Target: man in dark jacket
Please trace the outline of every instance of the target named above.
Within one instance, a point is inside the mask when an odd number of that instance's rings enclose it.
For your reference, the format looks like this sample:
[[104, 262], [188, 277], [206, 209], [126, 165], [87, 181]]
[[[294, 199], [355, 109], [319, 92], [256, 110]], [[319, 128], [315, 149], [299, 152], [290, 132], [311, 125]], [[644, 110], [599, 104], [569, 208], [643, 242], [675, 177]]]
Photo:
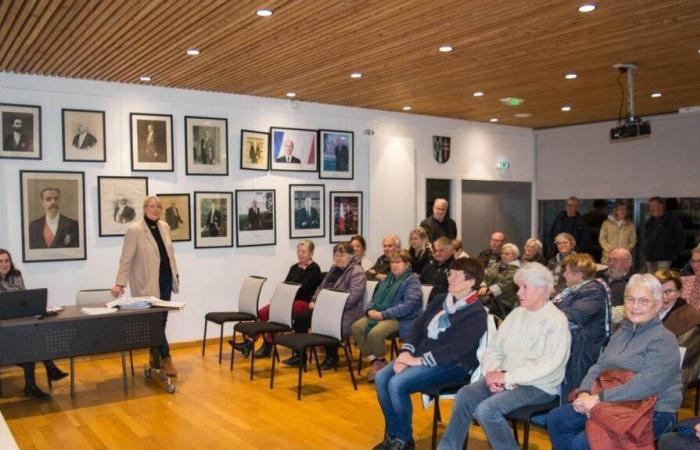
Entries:
[[555, 237], [560, 233], [565, 232], [574, 236], [576, 243], [575, 251], [579, 253], [588, 251], [590, 240], [590, 231], [582, 216], [578, 213], [579, 201], [578, 197], [570, 196], [566, 202], [565, 211], [561, 212], [555, 219], [550, 230], [549, 237], [546, 242], [548, 250], [548, 255], [551, 256], [556, 253], [552, 247]]
[[450, 239], [455, 239], [457, 235], [457, 229], [455, 221], [448, 217], [447, 218], [448, 201], [438, 197], [434, 202], [432, 215], [421, 222], [420, 226], [424, 228], [430, 242], [435, 242], [438, 238], [446, 236]]
[[645, 223], [643, 237], [643, 251], [646, 261], [647, 273], [653, 273], [658, 270], [670, 268], [673, 261], [677, 258], [685, 243], [685, 233], [680, 219], [673, 213], [666, 210], [664, 201], [659, 197], [654, 197], [649, 200], [648, 205], [650, 217]]
[[437, 295], [446, 293], [448, 290], [448, 284], [447, 277], [449, 268], [454, 260], [453, 254], [453, 250], [450, 239], [446, 237], [441, 237], [434, 242], [434, 259], [426, 264], [420, 275], [420, 280], [422, 284], [427, 284], [434, 285], [428, 299], [429, 304]]

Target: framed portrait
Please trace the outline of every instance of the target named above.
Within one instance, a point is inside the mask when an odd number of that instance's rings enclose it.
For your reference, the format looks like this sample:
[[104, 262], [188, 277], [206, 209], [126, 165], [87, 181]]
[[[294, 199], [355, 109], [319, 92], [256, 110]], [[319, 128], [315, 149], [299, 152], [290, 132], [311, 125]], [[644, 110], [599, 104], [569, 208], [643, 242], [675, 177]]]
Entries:
[[309, 185], [291, 184], [289, 188], [289, 238], [298, 238], [325, 237], [325, 185]]
[[106, 154], [105, 111], [100, 111], [69, 109], [62, 109], [63, 158], [63, 161], [98, 162], [106, 162]]
[[208, 248], [233, 247], [232, 210], [233, 212], [233, 196], [232, 192], [194, 192], [195, 248]]
[[99, 237], [118, 236], [125, 235], [127, 228], [137, 220], [143, 217], [143, 202], [148, 193], [148, 177], [102, 176], [98, 176], [98, 203]]
[[139, 113], [130, 113], [131, 157], [131, 171], [173, 171], [173, 142], [172, 115], [147, 114]]
[[224, 118], [213, 118], [185, 116], [186, 175], [228, 175], [229, 171], [228, 130], [228, 121]]
[[237, 247], [276, 245], [275, 190], [236, 190], [236, 216], [237, 220], [236, 231], [236, 239]]
[[350, 131], [326, 130], [319, 130], [319, 140], [321, 147], [322, 154], [320, 164], [319, 178], [324, 179], [354, 179], [354, 133]]
[[358, 191], [346, 192], [348, 191], [330, 191], [330, 242], [335, 243], [349, 241], [352, 236], [356, 234], [362, 234], [363, 211], [362, 206], [362, 192]]
[[254, 170], [265, 171], [269, 170], [269, 133], [249, 130], [241, 130], [241, 143], [240, 147], [241, 151], [240, 166], [241, 170]]
[[169, 226], [171, 231], [171, 238], [173, 242], [184, 241], [191, 241], [190, 212], [190, 194], [186, 193], [181, 194], [173, 193], [167, 194], [156, 194], [161, 201], [163, 207], [161, 215], [161, 220], [165, 221]]
[[4, 104], [0, 103], [0, 135], [2, 138], [2, 146], [0, 149], [0, 158], [29, 159], [42, 159], [41, 140], [41, 107], [32, 105]]
[[86, 259], [84, 172], [34, 171], [20, 170], [20, 177], [22, 238], [23, 262], [80, 260]]
[[284, 171], [316, 172], [318, 169], [317, 159], [318, 161], [317, 130], [289, 128], [270, 127], [270, 158], [271, 170]]

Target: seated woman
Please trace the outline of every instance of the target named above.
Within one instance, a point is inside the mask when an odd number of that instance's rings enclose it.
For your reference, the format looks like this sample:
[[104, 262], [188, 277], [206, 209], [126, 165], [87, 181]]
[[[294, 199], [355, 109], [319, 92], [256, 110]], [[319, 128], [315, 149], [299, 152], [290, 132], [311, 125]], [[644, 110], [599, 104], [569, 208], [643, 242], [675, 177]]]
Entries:
[[[631, 401], [640, 401], [656, 396], [652, 423], [654, 438], [673, 429], [676, 419], [675, 414], [682, 401], [682, 388], [679, 367], [680, 357], [675, 337], [662, 324], [658, 314], [662, 306], [662, 286], [652, 274], [633, 275], [626, 286], [624, 299], [626, 319], [614, 335], [598, 360], [590, 369], [580, 385], [580, 391], [574, 402], [552, 410], [547, 417], [547, 428], [554, 448], [561, 450], [590, 448], [585, 424], [589, 419], [597, 422], [608, 405]], [[592, 390], [600, 374], [609, 369], [620, 369], [633, 372], [632, 378], [624, 384], [593, 394]]]
[[522, 263], [532, 262], [536, 262], [542, 264], [546, 264], [546, 260], [543, 254], [543, 245], [541, 241], [535, 238], [530, 238], [525, 242], [524, 247], [524, 251], [522, 257]]
[[[321, 290], [326, 288], [345, 291], [349, 292], [342, 320], [342, 333], [343, 337], [349, 336], [351, 332], [351, 325], [363, 315], [362, 306], [366, 288], [366, 276], [359, 263], [353, 256], [353, 249], [350, 242], [342, 242], [333, 247], [333, 257], [334, 263], [329, 270], [326, 276], [316, 290], [308, 305], [309, 309], [300, 313], [295, 319], [295, 331], [304, 332], [309, 329], [315, 301]], [[326, 370], [335, 366], [338, 359], [338, 346], [327, 346], [325, 358], [321, 364], [321, 369]], [[282, 362], [290, 367], [301, 363], [299, 355], [295, 355]]]
[[350, 242], [352, 246], [354, 258], [356, 259], [362, 268], [365, 272], [369, 270], [373, 267], [374, 263], [366, 255], [366, 242], [364, 238], [360, 235], [355, 235], [351, 238]]
[[536, 405], [552, 401], [557, 394], [558, 388], [564, 378], [570, 338], [566, 316], [548, 301], [554, 283], [553, 276], [547, 268], [538, 263], [528, 263], [515, 274], [520, 305], [511, 312], [502, 323], [495, 338], [488, 346], [482, 357], [482, 371], [485, 377], [460, 389], [457, 395], [451, 418], [439, 446], [443, 450], [463, 448], [472, 420], [476, 419], [484, 430], [493, 449], [519, 449], [505, 417], [507, 413], [528, 405]]
[[[296, 251], [298, 262], [291, 266], [284, 281], [302, 284], [297, 292], [293, 307], [293, 317], [297, 317], [301, 313], [309, 309], [309, 303], [312, 297], [322, 280], [320, 268], [317, 263], [313, 261], [313, 255], [315, 247], [313, 241], [304, 239], [298, 243]], [[271, 353], [272, 347], [271, 340], [271, 336], [263, 336], [263, 346], [253, 354], [257, 358], [268, 357]], [[241, 351], [246, 357], [252, 348], [252, 344], [249, 340], [242, 343], [234, 343], [234, 349]], [[259, 310], [259, 320], [265, 322], [269, 320], [269, 315], [270, 305], [268, 304]], [[304, 333], [307, 329], [297, 330], [295, 322], [295, 330]]]
[[433, 259], [432, 247], [425, 230], [423, 227], [417, 227], [412, 230], [409, 235], [409, 243], [410, 247], [408, 251], [410, 255], [410, 267], [413, 272], [420, 275], [427, 263]]
[[688, 304], [681, 296], [682, 282], [678, 272], [667, 270], [659, 270], [653, 274], [662, 284], [663, 293], [661, 310], [659, 316], [665, 327], [675, 335], [679, 346], [686, 348], [686, 351], [682, 367], [682, 381], [684, 386], [697, 379], [700, 371], [700, 313], [693, 306]]
[[564, 279], [567, 287], [551, 301], [567, 316], [571, 333], [571, 355], [567, 365], [566, 378], [562, 386], [562, 399], [566, 399], [569, 391], [577, 387], [590, 368], [596, 361], [611, 332], [611, 305], [609, 289], [605, 283], [601, 280], [593, 278], [596, 271], [596, 266], [591, 256], [585, 253], [569, 255], [562, 262]]
[[561, 292], [566, 286], [566, 285], [563, 275], [563, 268], [562, 261], [568, 256], [576, 253], [574, 250], [576, 243], [575, 239], [570, 233], [559, 233], [555, 238], [555, 244], [557, 248], [557, 254], [548, 260], [547, 268], [553, 273], [555, 281], [555, 288], [556, 292]]
[[372, 364], [367, 377], [368, 382], [373, 381], [377, 372], [387, 364], [384, 357], [386, 352], [385, 339], [398, 331], [402, 340], [407, 335], [414, 319], [420, 314], [422, 307], [422, 291], [419, 277], [411, 271], [410, 265], [411, 257], [407, 250], [400, 250], [390, 254], [390, 274], [378, 284], [364, 317], [356, 321], [352, 326], [352, 333], [364, 356], [368, 357]]
[[481, 283], [484, 271], [483, 262], [473, 258], [461, 258], [452, 262], [448, 274], [448, 293], [440, 294], [414, 322], [396, 359], [378, 372], [375, 379], [378, 398], [384, 416], [386, 433], [383, 442], [374, 447], [375, 450], [391, 449], [395, 450], [412, 449], [416, 446], [412, 436], [412, 406], [410, 394], [423, 391], [437, 385], [465, 381], [478, 365], [476, 354], [480, 339], [487, 329], [486, 312], [479, 301], [475, 287]]
[[[23, 278], [20, 271], [14, 265], [10, 253], [4, 249], [0, 249], [0, 292], [20, 291], [25, 289]], [[51, 397], [36, 385], [35, 372], [35, 363], [31, 362], [18, 365], [23, 368], [25, 384], [24, 391], [24, 396], [45, 400]], [[52, 360], [43, 361], [48, 376], [52, 381], [56, 381], [66, 377], [68, 373], [62, 371], [56, 366]]]
[[487, 306], [491, 314], [497, 315], [501, 320], [517, 306], [516, 301], [516, 286], [514, 282], [514, 276], [520, 267], [519, 254], [519, 250], [517, 246], [511, 243], [507, 243], [502, 246], [500, 255], [502, 259], [497, 263], [492, 265], [486, 269], [483, 283], [479, 291], [480, 297], [485, 306]]
[[683, 296], [686, 301], [700, 311], [700, 243], [691, 252], [691, 258], [683, 269], [681, 275], [681, 280], [683, 284], [682, 293]]

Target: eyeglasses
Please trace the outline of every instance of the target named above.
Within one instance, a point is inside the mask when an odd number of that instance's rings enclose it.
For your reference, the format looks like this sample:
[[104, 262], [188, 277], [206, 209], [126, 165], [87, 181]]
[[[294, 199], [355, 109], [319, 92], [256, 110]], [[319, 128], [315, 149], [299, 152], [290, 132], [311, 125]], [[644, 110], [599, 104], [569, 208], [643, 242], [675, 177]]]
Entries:
[[691, 264], [700, 264], [700, 259], [690, 259], [689, 262]]
[[667, 289], [663, 291], [664, 296], [665, 295], [671, 295], [679, 291], [676, 289]]
[[626, 297], [623, 302], [627, 305], [632, 306], [636, 303], [643, 307], [648, 307], [653, 304], [653, 300], [648, 298], [642, 297], [643, 298]]

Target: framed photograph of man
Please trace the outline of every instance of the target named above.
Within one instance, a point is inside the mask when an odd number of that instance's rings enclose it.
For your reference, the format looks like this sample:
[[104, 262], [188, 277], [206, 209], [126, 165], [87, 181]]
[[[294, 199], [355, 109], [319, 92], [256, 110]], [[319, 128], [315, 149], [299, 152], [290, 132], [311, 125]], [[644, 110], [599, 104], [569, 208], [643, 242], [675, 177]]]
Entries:
[[98, 176], [98, 203], [99, 237], [120, 236], [125, 235], [127, 228], [137, 220], [143, 217], [143, 202], [148, 194], [148, 177], [102, 176]]
[[156, 194], [161, 201], [163, 208], [161, 214], [161, 220], [165, 221], [169, 226], [171, 231], [171, 238], [173, 242], [182, 241], [191, 241], [190, 212], [190, 194], [186, 193], [181, 194], [171, 193], [167, 194]]
[[20, 170], [20, 177], [22, 238], [23, 262], [86, 260], [84, 176], [84, 172], [34, 171]]
[[362, 206], [362, 200], [363, 196], [362, 192], [356, 191], [350, 192], [330, 191], [330, 205], [331, 207], [329, 216], [331, 225], [330, 230], [330, 242], [335, 243], [349, 241], [352, 236], [356, 234], [362, 234], [363, 211]]
[[271, 170], [284, 171], [317, 172], [318, 168], [318, 159], [317, 130], [289, 128], [271, 127], [270, 132], [271, 145], [270, 146], [270, 156]]
[[265, 171], [269, 170], [269, 133], [249, 130], [241, 130], [241, 148], [240, 168], [243, 170], [252, 170]]
[[322, 155], [320, 163], [319, 179], [353, 179], [354, 175], [354, 133], [350, 131], [326, 130], [319, 130], [319, 140], [321, 147]]
[[172, 115], [167, 115], [136, 113], [130, 113], [131, 155], [131, 171], [173, 171], [173, 142]]
[[237, 247], [257, 246], [272, 245], [276, 245], [276, 237], [275, 190], [236, 190], [236, 215], [237, 219], [236, 234], [236, 241]]
[[325, 185], [305, 185], [293, 184], [289, 186], [289, 238], [298, 238], [325, 237]]
[[185, 116], [186, 167], [186, 175], [228, 175], [229, 171], [228, 130], [228, 121], [224, 118], [214, 118]]
[[0, 149], [0, 158], [29, 159], [42, 159], [41, 142], [41, 107], [32, 105], [4, 104], [0, 103], [0, 135], [2, 139], [2, 146]]
[[232, 192], [194, 192], [195, 248], [208, 248], [233, 247], [232, 213], [233, 209], [233, 196]]
[[63, 161], [100, 162], [106, 162], [106, 153], [105, 112], [101, 111], [66, 109], [62, 109], [63, 151]]

